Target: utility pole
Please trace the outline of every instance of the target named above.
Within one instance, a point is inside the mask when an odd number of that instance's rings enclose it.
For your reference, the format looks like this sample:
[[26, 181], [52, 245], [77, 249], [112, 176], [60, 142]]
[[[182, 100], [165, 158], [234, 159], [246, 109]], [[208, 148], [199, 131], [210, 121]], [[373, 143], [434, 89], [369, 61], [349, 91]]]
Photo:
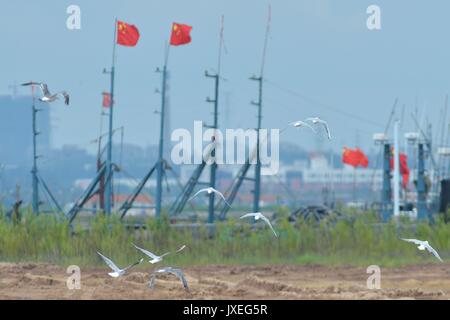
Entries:
[[31, 174], [32, 172], [32, 209], [34, 214], [39, 215], [39, 201], [38, 178], [38, 172], [37, 161], [38, 157], [37, 152], [37, 141], [36, 143], [38, 133], [36, 126], [36, 114], [41, 110], [36, 108], [34, 92], [34, 88], [32, 85], [32, 123], [33, 145], [33, 164]]
[[262, 123], [262, 100], [263, 80], [262, 76], [258, 77], [253, 76], [249, 80], [257, 81], [259, 86], [258, 87], [259, 91], [258, 98], [257, 102], [252, 101], [251, 104], [258, 107], [257, 124], [257, 136], [256, 159], [255, 172], [254, 189], [254, 193], [253, 212], [260, 212], [260, 202], [261, 172], [260, 149], [260, 131]]
[[[160, 131], [159, 148], [157, 168], [157, 179], [156, 202], [156, 213], [155, 211], [156, 218], [160, 218], [161, 214], [162, 192], [163, 173], [164, 167], [164, 161], [163, 157], [164, 147], [163, 149], [164, 143], [164, 132], [165, 114], [166, 92], [166, 88], [167, 66], [167, 57], [162, 72], [162, 79], [161, 100], [160, 123]], [[156, 72], [161, 72], [158, 68]]]
[[114, 35], [113, 48], [112, 65], [110, 73], [111, 80], [110, 95], [109, 120], [108, 136], [108, 140], [107, 155], [105, 166], [105, 214], [110, 215], [112, 211], [112, 199], [113, 189], [112, 182], [113, 184], [112, 177], [113, 172], [112, 169], [112, 155], [113, 133], [113, 121], [114, 99], [114, 89], [115, 67], [115, 55], [116, 47], [117, 25], [117, 19], [115, 19], [115, 28]]
[[391, 175], [390, 163], [391, 157], [391, 145], [386, 141], [383, 146], [384, 150], [383, 155], [383, 175], [382, 196], [382, 200], [381, 198], [382, 206], [381, 210], [382, 214], [383, 222], [388, 222], [392, 214], [392, 210], [391, 206], [392, 204]]
[[[209, 78], [213, 78], [215, 81], [215, 95], [214, 99], [207, 98], [206, 101], [214, 104], [214, 121], [212, 126], [210, 127], [214, 129], [214, 135], [212, 141], [214, 144], [213, 150], [211, 152], [211, 157], [213, 161], [210, 168], [210, 187], [215, 188], [216, 186], [216, 178], [217, 164], [215, 160], [216, 150], [216, 131], [218, 128], [218, 111], [219, 89], [219, 74], [209, 74], [206, 70], [205, 76]], [[209, 197], [208, 219], [208, 223], [213, 223], [214, 221], [215, 194], [213, 192]]]

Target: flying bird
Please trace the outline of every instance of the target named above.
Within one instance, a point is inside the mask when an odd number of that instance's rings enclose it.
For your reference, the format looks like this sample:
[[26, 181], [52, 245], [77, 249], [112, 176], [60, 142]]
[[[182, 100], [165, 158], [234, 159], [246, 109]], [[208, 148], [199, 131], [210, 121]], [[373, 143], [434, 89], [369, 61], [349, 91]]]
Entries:
[[32, 82], [23, 83], [22, 86], [36, 86], [40, 87], [41, 90], [43, 95], [39, 100], [43, 102], [52, 102], [56, 100], [60, 97], [62, 96], [66, 105], [69, 105], [69, 95], [66, 91], [62, 91], [54, 94], [52, 94], [49, 92], [47, 84], [42, 82], [40, 82], [42, 83], [30, 81]]
[[142, 259], [141, 259], [137, 262], [134, 263], [123, 269], [120, 269], [115, 263], [105, 256], [103, 255], [99, 252], [97, 252], [105, 262], [105, 263], [114, 271], [107, 274], [111, 276], [111, 277], [116, 278], [121, 276], [129, 269], [139, 264], [144, 260]]
[[328, 136], [328, 139], [331, 140], [331, 135], [329, 127], [327, 122], [323, 120], [318, 117], [309, 117], [311, 118], [307, 118], [306, 121], [309, 121], [313, 123], [314, 124], [322, 124], [324, 126]]
[[312, 126], [305, 122], [304, 121], [298, 120], [299, 121], [292, 122], [287, 125], [289, 126], [280, 131], [282, 132], [285, 131], [288, 127], [292, 126], [296, 128], [306, 127], [310, 129], [315, 133], [317, 133], [317, 132]]
[[271, 224], [268, 218], [264, 216], [261, 212], [256, 212], [258, 213], [249, 213], [244, 215], [239, 218], [242, 219], [250, 217], [254, 217], [254, 220], [257, 221], [260, 219], [264, 221], [267, 225], [268, 224], [275, 236], [278, 237], [278, 236]]
[[230, 208], [231, 206], [226, 200], [222, 193], [215, 189], [211, 187], [207, 187], [209, 188], [204, 188], [199, 190], [196, 194], [189, 199], [190, 202], [193, 198], [194, 198], [199, 194], [205, 192], [207, 192], [208, 195], [212, 195], [210, 194], [215, 193], [219, 195]]
[[146, 255], [152, 259], [148, 261], [150, 262], [148, 263], [154, 264], [159, 262], [162, 261], [163, 257], [168, 255], [172, 253], [170, 252], [168, 252], [163, 254], [159, 256], [149, 251], [139, 247], [134, 244], [133, 244], [135, 248], [139, 250]]
[[431, 253], [438, 259], [442, 262], [444, 262], [443, 261], [439, 255], [436, 250], [429, 245], [428, 241], [423, 241], [415, 239], [407, 239], [401, 238], [401, 240], [408, 242], [415, 243], [417, 246], [418, 244], [418, 249], [422, 251], [426, 249], [427, 250]]
[[155, 283], [156, 274], [169, 273], [174, 275], [178, 277], [181, 281], [186, 291], [189, 291], [189, 289], [187, 281], [183, 273], [180, 269], [178, 269], [170, 267], [166, 267], [155, 271], [152, 275], [149, 285], [149, 287], [153, 290]]

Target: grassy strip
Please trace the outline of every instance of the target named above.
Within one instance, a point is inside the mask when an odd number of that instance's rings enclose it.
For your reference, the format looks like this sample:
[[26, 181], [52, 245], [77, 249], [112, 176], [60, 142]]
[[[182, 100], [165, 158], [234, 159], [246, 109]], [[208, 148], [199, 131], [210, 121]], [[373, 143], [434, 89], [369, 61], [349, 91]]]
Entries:
[[[214, 264], [313, 264], [366, 266], [370, 264], [389, 266], [396, 266], [419, 263], [438, 262], [430, 253], [418, 251], [414, 245], [401, 241], [398, 237], [411, 237], [428, 240], [441, 255], [443, 259], [450, 258], [450, 225], [440, 220], [431, 225], [427, 223], [414, 224], [404, 219], [399, 223], [379, 224], [374, 213], [348, 213], [345, 219], [336, 221], [324, 220], [319, 224], [307, 221], [300, 221], [294, 224], [289, 223], [286, 218], [281, 218], [275, 227], [280, 237], [276, 238], [263, 224], [261, 229], [252, 229], [252, 224], [232, 219], [217, 224], [216, 235], [211, 238], [205, 228], [201, 228], [195, 232], [171, 227], [167, 218], [158, 221], [154, 219], [147, 219], [145, 230], [129, 230], [115, 216], [107, 217], [100, 215], [92, 219], [89, 230], [84, 229], [77, 224], [72, 232], [65, 221], [49, 215], [34, 216], [28, 211], [23, 213], [22, 223], [15, 224], [0, 215], [0, 261], [15, 262], [27, 261], [52, 263], [62, 265], [76, 264], [80, 266], [91, 266], [104, 264], [96, 254], [97, 250], [110, 257], [120, 265], [126, 265], [142, 256], [132, 247], [132, 242], [158, 254], [175, 250], [185, 243], [188, 248], [183, 252], [166, 258], [167, 263], [182, 266]], [[283, 217], [283, 209], [278, 211]]]

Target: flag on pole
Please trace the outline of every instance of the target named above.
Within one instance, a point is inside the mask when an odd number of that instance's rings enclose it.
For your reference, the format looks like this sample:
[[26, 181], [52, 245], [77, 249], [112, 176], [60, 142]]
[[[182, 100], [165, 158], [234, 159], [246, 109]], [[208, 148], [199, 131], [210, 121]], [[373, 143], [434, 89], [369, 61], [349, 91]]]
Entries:
[[367, 168], [369, 163], [368, 158], [364, 153], [363, 151], [358, 148], [354, 150], [344, 147], [343, 153], [342, 156], [342, 163], [350, 165], [356, 168], [356, 167], [360, 166], [366, 168]]
[[[400, 173], [402, 176], [402, 186], [405, 190], [409, 182], [410, 172], [407, 161], [407, 155], [404, 153], [400, 153], [399, 158], [400, 169]], [[393, 170], [394, 164], [394, 160], [392, 157], [390, 161], [390, 166], [391, 170]], [[392, 155], [393, 153], [393, 147], [392, 149]]]
[[125, 46], [129, 46], [131, 47], [136, 46], [140, 37], [139, 31], [135, 25], [129, 24], [118, 20], [117, 25], [117, 44]]
[[367, 168], [369, 163], [368, 157], [366, 155], [363, 151], [358, 148], [355, 149], [357, 150], [355, 150], [359, 157], [359, 165], [362, 167]]
[[103, 92], [102, 94], [103, 96], [102, 107], [107, 108], [109, 108], [111, 105], [111, 94], [107, 92]]
[[192, 29], [192, 27], [188, 25], [176, 23], [173, 23], [171, 36], [170, 43], [171, 45], [175, 46], [187, 44], [191, 42], [191, 38], [190, 33]]

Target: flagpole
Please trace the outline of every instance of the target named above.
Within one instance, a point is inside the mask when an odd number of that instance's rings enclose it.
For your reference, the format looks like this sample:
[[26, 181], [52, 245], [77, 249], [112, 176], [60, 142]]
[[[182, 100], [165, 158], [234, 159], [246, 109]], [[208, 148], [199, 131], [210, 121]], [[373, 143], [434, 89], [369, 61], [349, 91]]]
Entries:
[[107, 215], [111, 215], [112, 203], [112, 142], [113, 120], [113, 112], [114, 90], [115, 64], [116, 53], [117, 25], [117, 18], [115, 19], [114, 36], [113, 44], [112, 61], [112, 66], [110, 74], [111, 78], [110, 98], [109, 119], [108, 142], [106, 168], [105, 177], [106, 175], [105, 194], [105, 212]]

